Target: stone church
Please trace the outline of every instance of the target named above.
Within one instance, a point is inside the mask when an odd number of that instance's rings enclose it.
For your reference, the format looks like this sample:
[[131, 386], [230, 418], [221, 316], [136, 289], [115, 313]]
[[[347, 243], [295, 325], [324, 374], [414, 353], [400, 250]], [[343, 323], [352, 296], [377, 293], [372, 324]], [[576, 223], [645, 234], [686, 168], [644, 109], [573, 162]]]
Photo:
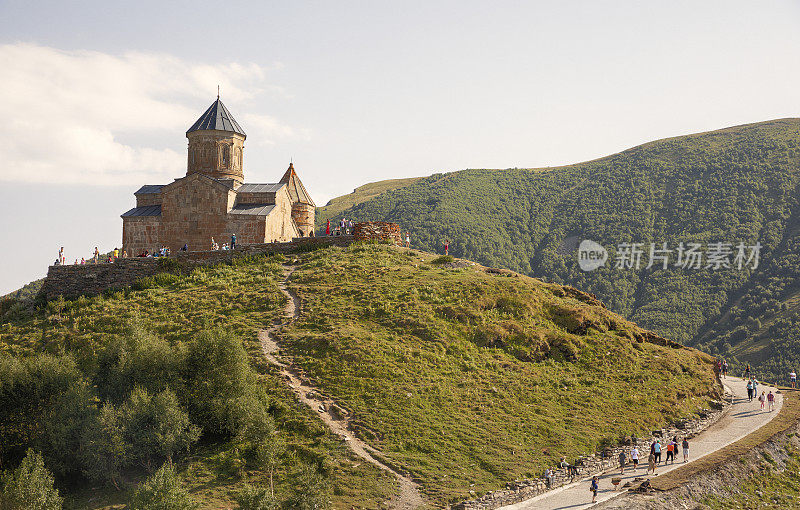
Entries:
[[167, 246], [173, 253], [188, 243], [189, 251], [210, 250], [212, 236], [220, 245], [229, 241], [232, 234], [236, 235], [238, 244], [281, 242], [314, 235], [315, 205], [296, 173], [292, 163], [277, 183], [244, 183], [243, 152], [246, 134], [217, 96], [215, 101], [185, 134], [188, 139], [188, 159], [186, 175], [166, 185], [145, 185], [135, 192], [136, 206], [123, 214], [123, 250], [131, 257]]

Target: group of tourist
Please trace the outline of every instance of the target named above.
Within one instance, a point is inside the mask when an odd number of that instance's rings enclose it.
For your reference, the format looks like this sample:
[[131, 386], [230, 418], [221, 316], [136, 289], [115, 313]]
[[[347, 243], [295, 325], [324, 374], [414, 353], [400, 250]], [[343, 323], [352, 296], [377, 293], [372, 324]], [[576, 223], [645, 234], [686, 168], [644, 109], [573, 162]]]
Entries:
[[136, 257], [156, 258], [161, 257], [169, 257], [170, 253], [171, 253], [170, 248], [166, 246], [163, 246], [158, 249], [151, 252], [149, 250], [145, 250]]
[[721, 379], [726, 379], [729, 367], [727, 362], [724, 358], [717, 360], [715, 368], [718, 375]]
[[[88, 259], [82, 257], [79, 259], [76, 258], [73, 265], [97, 264], [103, 262], [112, 263], [117, 259], [121, 257], [123, 258], [127, 258], [127, 252], [123, 251], [122, 252], [117, 248], [116, 248], [107, 254], [101, 255], [97, 247], [95, 247], [93, 255]], [[59, 266], [60, 265], [66, 265], [66, 259], [64, 253], [64, 247], [61, 247], [58, 252], [58, 256], [53, 265]]]
[[231, 235], [230, 243], [223, 243], [221, 247], [212, 236], [211, 241], [211, 251], [217, 251], [221, 250], [224, 251], [231, 250], [235, 249], [236, 243], [236, 235], [235, 233]]
[[354, 228], [354, 224], [353, 219], [349, 220], [343, 218], [339, 221], [338, 226], [332, 227], [331, 220], [327, 218], [326, 230], [325, 235], [330, 236], [349, 235], [353, 233]]
[[[689, 440], [684, 437], [681, 441], [676, 435], [670, 440], [663, 441], [657, 437], [650, 444], [645, 474], [655, 474], [658, 466], [662, 464], [662, 453], [666, 451], [666, 456], [663, 461], [663, 465], [673, 464], [682, 451], [684, 464], [689, 461]], [[627, 466], [631, 463], [634, 474], [639, 467], [640, 453], [638, 446], [634, 444], [629, 450], [622, 449], [617, 458], [619, 464], [620, 474], [624, 474]], [[579, 475], [579, 461], [574, 464], [569, 464], [563, 456], [558, 466], [572, 481]], [[555, 475], [555, 469], [547, 468], [544, 472], [543, 478], [548, 488], [552, 488]], [[592, 503], [596, 502], [596, 496], [599, 489], [599, 477], [594, 475], [591, 481], [590, 490], [593, 494]]]
[[[762, 390], [760, 394], [758, 392], [759, 381], [753, 376], [746, 381], [746, 388], [749, 402], [751, 402], [755, 399], [759, 401], [762, 412], [765, 408], [765, 404], [768, 404], [768, 411], [772, 412], [774, 409], [775, 396], [771, 390], [768, 393]], [[796, 373], [795, 378], [796, 380]]]

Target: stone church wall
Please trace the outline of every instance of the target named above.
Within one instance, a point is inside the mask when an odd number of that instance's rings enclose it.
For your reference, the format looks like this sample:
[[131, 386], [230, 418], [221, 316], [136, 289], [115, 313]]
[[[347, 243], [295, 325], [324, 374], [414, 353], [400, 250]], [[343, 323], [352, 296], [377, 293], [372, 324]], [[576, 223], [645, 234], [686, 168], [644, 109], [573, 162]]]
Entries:
[[140, 254], [146, 250], [151, 252], [155, 249], [159, 249], [160, 221], [160, 217], [156, 216], [141, 216], [137, 217], [127, 217], [123, 218], [123, 245], [122, 249], [126, 251], [128, 255], [132, 257]]
[[291, 220], [292, 214], [292, 208], [291, 199], [285, 186], [275, 194], [275, 207], [266, 218], [265, 235], [259, 242], [263, 243], [265, 239], [276, 240], [283, 242], [291, 240], [296, 237], [300, 237], [300, 234], [295, 227]]
[[227, 223], [227, 213], [233, 205], [235, 195], [233, 191], [221, 184], [195, 174], [170, 184], [162, 190], [162, 208], [160, 237], [173, 253], [178, 251], [184, 244], [188, 244], [190, 250], [205, 249], [210, 246], [212, 237], [221, 244], [230, 236]]
[[145, 193], [135, 195], [136, 201], [136, 207], [143, 207], [147, 206], [160, 205], [162, 201], [161, 193]]

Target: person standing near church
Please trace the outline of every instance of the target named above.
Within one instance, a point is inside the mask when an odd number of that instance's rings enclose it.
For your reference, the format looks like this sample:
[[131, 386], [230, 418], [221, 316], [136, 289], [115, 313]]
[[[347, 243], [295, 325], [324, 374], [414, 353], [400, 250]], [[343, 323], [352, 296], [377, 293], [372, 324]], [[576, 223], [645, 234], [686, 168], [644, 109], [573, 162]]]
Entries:
[[231, 250], [235, 249], [236, 243], [236, 235], [234, 232], [231, 236], [231, 240], [230, 247]]

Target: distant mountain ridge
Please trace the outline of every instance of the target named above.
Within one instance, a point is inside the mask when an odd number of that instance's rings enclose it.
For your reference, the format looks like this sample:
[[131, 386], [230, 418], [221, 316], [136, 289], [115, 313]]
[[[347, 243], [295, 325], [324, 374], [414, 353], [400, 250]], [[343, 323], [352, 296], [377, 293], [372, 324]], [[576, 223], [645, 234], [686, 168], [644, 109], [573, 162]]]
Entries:
[[[405, 186], [390, 188], [339, 213], [349, 218], [395, 221], [411, 233], [413, 246], [440, 252], [445, 239], [451, 240], [450, 253], [491, 265], [502, 266], [595, 293], [615, 311], [674, 340], [758, 364], [764, 373], [774, 377], [785, 375], [800, 359], [800, 216], [800, 119], [786, 118], [654, 141], [597, 160], [547, 169], [466, 170], [427, 177]], [[650, 242], [660, 247], [664, 241], [675, 251], [681, 243], [699, 243], [706, 252], [710, 243], [761, 244], [760, 262], [756, 270], [675, 268], [673, 259], [667, 269], [614, 269], [615, 248], [624, 243], [643, 243], [645, 266]], [[609, 249], [611, 259], [606, 266], [590, 273], [579, 270], [575, 250], [564, 246], [588, 238]]]

